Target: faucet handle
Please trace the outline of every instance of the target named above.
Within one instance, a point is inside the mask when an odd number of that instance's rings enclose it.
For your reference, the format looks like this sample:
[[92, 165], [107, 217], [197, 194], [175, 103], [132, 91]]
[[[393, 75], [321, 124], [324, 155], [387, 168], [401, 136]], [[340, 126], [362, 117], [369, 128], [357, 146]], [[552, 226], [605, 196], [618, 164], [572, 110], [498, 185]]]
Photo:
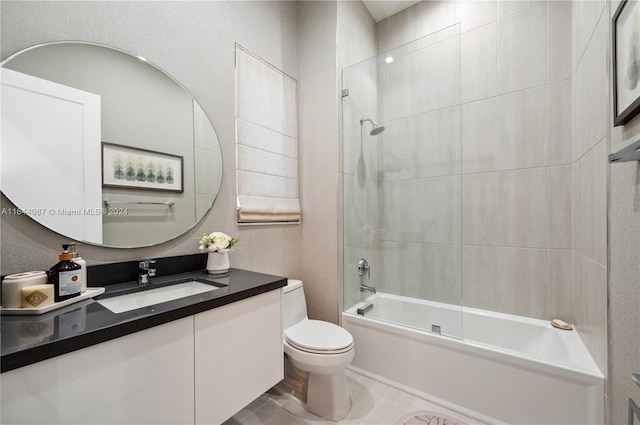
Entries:
[[367, 274], [367, 278], [370, 279], [370, 267], [366, 259], [362, 258], [361, 258], [358, 263], [358, 275], [362, 277], [365, 273]]
[[154, 265], [156, 262], [156, 260], [144, 260], [139, 262], [139, 269], [144, 270], [148, 270], [150, 266]]

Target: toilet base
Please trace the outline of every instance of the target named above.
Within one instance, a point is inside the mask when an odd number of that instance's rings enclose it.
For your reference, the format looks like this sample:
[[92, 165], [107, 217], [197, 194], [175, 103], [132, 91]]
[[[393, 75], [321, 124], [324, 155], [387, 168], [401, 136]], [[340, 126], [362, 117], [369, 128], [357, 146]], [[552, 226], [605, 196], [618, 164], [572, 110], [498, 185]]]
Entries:
[[351, 405], [346, 379], [343, 372], [334, 374], [324, 375], [310, 373], [307, 395], [307, 410], [317, 415], [328, 419], [335, 422], [345, 418], [350, 411]]
[[272, 388], [278, 393], [293, 397], [308, 411], [316, 415], [335, 422], [345, 418], [352, 407], [345, 375], [343, 369], [339, 373], [327, 374], [318, 374], [305, 372], [296, 367], [288, 356], [285, 356], [285, 379]]

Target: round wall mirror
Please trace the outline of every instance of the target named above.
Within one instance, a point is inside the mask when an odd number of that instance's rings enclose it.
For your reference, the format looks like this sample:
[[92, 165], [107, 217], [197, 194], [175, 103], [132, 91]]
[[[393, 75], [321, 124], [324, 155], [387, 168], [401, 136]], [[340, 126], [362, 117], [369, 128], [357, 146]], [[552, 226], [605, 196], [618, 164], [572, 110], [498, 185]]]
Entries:
[[81, 42], [55, 42], [26, 49], [2, 61], [1, 191], [17, 208], [9, 213], [27, 215], [50, 229], [71, 239], [98, 245], [123, 248], [149, 246], [170, 240], [186, 232], [202, 219], [213, 204], [221, 184], [222, 160], [218, 138], [209, 118], [191, 94], [173, 78], [141, 57], [107, 46]]

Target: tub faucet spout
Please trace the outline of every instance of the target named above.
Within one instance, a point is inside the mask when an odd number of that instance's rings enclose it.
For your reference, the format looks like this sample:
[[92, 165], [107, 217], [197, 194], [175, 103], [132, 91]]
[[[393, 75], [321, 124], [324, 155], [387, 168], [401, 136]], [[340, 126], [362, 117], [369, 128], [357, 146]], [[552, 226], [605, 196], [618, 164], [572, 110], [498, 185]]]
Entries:
[[374, 294], [376, 294], [376, 290], [375, 287], [364, 284], [361, 284], [360, 287], [360, 292], [368, 292]]

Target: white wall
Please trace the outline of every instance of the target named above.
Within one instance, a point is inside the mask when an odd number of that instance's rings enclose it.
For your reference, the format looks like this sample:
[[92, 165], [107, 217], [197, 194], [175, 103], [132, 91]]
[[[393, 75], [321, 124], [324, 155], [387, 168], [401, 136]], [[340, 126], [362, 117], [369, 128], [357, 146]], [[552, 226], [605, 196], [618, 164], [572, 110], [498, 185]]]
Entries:
[[[171, 241], [151, 248], [137, 249], [109, 249], [85, 245], [80, 248], [81, 254], [90, 264], [197, 253], [197, 238], [205, 231], [220, 230], [242, 239], [231, 255], [232, 266], [287, 276], [301, 276], [301, 226], [238, 227], [236, 223], [235, 181], [234, 76], [234, 43], [239, 42], [288, 74], [298, 78], [298, 5], [294, 2], [273, 1], [239, 2], [232, 1], [200, 2], [45, 2], [1, 2], [1, 55], [3, 59], [27, 47], [44, 42], [60, 40], [76, 40], [91, 41], [114, 46], [143, 56], [180, 81], [196, 98], [212, 121], [221, 143], [224, 168], [222, 187], [212, 211], [192, 231]], [[47, 269], [56, 262], [61, 243], [68, 241], [65, 237], [49, 231], [25, 217], [2, 215], [1, 274]], [[335, 226], [328, 222], [320, 233], [335, 232]], [[2, 207], [9, 206], [3, 196]], [[327, 297], [328, 304], [337, 302]]]
[[338, 106], [336, 82], [336, 2], [299, 2], [299, 63], [300, 139], [302, 223], [301, 246], [301, 270], [299, 277], [303, 280], [309, 316], [334, 322], [338, 320], [337, 240], [338, 188], [338, 149], [337, 134]]

